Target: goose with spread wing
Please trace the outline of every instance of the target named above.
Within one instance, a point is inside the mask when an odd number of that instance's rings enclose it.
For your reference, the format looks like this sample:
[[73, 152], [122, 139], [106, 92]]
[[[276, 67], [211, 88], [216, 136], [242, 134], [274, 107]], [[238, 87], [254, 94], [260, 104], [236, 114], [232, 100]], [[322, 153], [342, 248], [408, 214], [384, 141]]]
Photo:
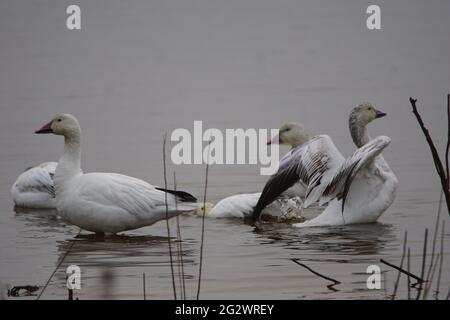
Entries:
[[[302, 213], [303, 205], [303, 199], [306, 193], [306, 185], [300, 181], [291, 187], [283, 192], [283, 194], [263, 209], [261, 215], [263, 220], [283, 222], [303, 221]], [[238, 194], [227, 197], [221, 200], [216, 204], [208, 203], [204, 204], [203, 207], [198, 209], [195, 213], [199, 215], [205, 215], [211, 218], [237, 218], [244, 219], [251, 218], [253, 210], [260, 197], [261, 193], [246, 193], [244, 194]], [[268, 141], [267, 144], [277, 144], [290, 146], [292, 148], [296, 148], [308, 141], [310, 137], [308, 133], [302, 124], [294, 122], [289, 122], [280, 126], [278, 134], [273, 139]]]
[[57, 163], [55, 162], [45, 162], [33, 167], [28, 168], [18, 176], [11, 189], [11, 193], [15, 206], [21, 208], [46, 209], [54, 209], [56, 205], [55, 202], [55, 194], [53, 180]]
[[[310, 140], [310, 136], [308, 132], [302, 124], [295, 122], [287, 122], [279, 128], [278, 135], [271, 140], [267, 142], [268, 145], [275, 144], [286, 145], [292, 147], [290, 152], [294, 149], [298, 148]], [[307, 187], [303, 181], [300, 180], [283, 192], [283, 196], [288, 197], [299, 197], [300, 199], [304, 199], [306, 192]]]
[[308, 221], [295, 225], [300, 227], [309, 226], [325, 226], [375, 222], [387, 208], [391, 205], [395, 198], [398, 182], [397, 178], [381, 155], [382, 151], [389, 145], [391, 138], [384, 136], [379, 136], [371, 140], [367, 130], [367, 125], [375, 119], [383, 117], [387, 114], [375, 109], [370, 103], [363, 103], [353, 109], [349, 118], [349, 128], [353, 141], [358, 148], [351, 156], [345, 159], [338, 150], [329, 136], [325, 135], [319, 135], [312, 138], [309, 142], [292, 150], [281, 159], [278, 172], [272, 176], [266, 184], [252, 214], [254, 219], [258, 218], [263, 208], [273, 201], [281, 193], [300, 180], [308, 186], [304, 206], [306, 207], [318, 201], [320, 205], [328, 204], [323, 212], [318, 216]]
[[191, 211], [197, 208], [196, 198], [186, 192], [169, 190], [159, 188], [139, 179], [115, 173], [83, 173], [80, 166], [81, 154], [80, 140], [81, 136], [81, 131], [78, 121], [73, 115], [60, 113], [56, 115], [51, 121], [35, 132], [40, 135], [50, 133], [65, 136], [64, 152], [57, 165], [54, 180], [56, 200], [56, 207], [61, 217], [70, 223], [92, 232], [114, 234], [118, 232], [135, 229], [153, 224], [158, 221], [175, 216], [181, 213]]

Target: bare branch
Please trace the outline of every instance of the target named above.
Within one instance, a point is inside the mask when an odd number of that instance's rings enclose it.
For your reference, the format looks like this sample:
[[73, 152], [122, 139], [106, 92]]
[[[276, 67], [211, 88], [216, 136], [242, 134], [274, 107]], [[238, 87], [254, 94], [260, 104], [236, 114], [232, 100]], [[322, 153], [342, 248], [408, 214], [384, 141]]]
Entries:
[[341, 282], [337, 280], [321, 274], [308, 266], [300, 262], [296, 259], [291, 258], [290, 260], [299, 265], [305, 268], [314, 274], [320, 277], [333, 283], [332, 285], [328, 285], [327, 287], [332, 290], [337, 290], [333, 288], [332, 287], [336, 285], [341, 284]]
[[389, 266], [397, 270], [398, 270], [407, 275], [410, 277], [411, 277], [418, 281], [418, 283], [423, 283], [424, 281], [423, 279], [418, 276], [415, 275], [408, 271], [404, 270], [404, 269], [397, 266], [391, 263], [390, 263], [383, 259], [380, 259], [380, 262]]
[[[448, 173], [448, 169], [445, 171], [436, 148], [427, 128], [425, 126], [416, 106], [417, 99], [410, 98], [410, 102], [414, 113], [421, 128], [431, 151], [436, 169], [441, 181], [442, 188], [445, 196], [447, 205], [448, 212], [450, 215], [450, 197], [449, 184]], [[450, 139], [449, 139], [447, 145], [447, 151], [446, 156], [447, 158], [446, 163], [448, 163], [448, 155]], [[450, 116], [449, 118], [449, 136], [450, 138]]]

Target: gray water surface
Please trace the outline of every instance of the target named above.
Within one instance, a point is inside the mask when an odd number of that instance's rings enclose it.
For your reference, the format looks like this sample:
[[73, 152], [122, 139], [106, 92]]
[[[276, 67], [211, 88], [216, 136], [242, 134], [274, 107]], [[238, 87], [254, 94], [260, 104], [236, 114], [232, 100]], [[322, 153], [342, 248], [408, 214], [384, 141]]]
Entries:
[[[446, 1], [379, 1], [382, 13], [382, 30], [372, 32], [365, 27], [366, 5], [359, 1], [274, 1], [266, 0], [112, 1], [79, 1], [82, 12], [82, 30], [70, 31], [65, 28], [65, 2], [45, 1], [1, 1], [0, 6], [0, 240], [0, 281], [12, 285], [45, 285], [61, 258], [66, 257], [41, 297], [47, 299], [66, 299], [65, 268], [74, 263], [82, 269], [82, 290], [75, 293], [80, 299], [107, 298], [143, 299], [142, 274], [146, 273], [146, 294], [149, 299], [173, 298], [165, 222], [126, 233], [121, 237], [103, 240], [88, 236], [57, 218], [55, 212], [14, 212], [9, 190], [17, 175], [30, 165], [57, 160], [62, 152], [63, 140], [59, 137], [33, 135], [34, 131], [58, 112], [70, 112], [79, 119], [83, 130], [83, 171], [121, 172], [163, 186], [162, 137], [176, 128], [193, 129], [193, 120], [203, 120], [204, 128], [276, 128], [287, 121], [300, 121], [313, 133], [328, 133], [345, 156], [354, 150], [347, 128], [347, 116], [352, 107], [362, 101], [369, 101], [389, 115], [369, 125], [372, 136], [387, 134], [393, 141], [383, 154], [400, 181], [397, 199], [376, 224], [327, 228], [298, 229], [284, 224], [263, 224], [258, 230], [239, 221], [206, 220], [203, 273], [201, 297], [213, 299], [231, 298], [318, 299], [379, 299], [392, 292], [397, 272], [379, 263], [380, 257], [399, 265], [405, 229], [412, 255], [412, 271], [420, 273], [424, 228], [433, 229], [439, 198], [439, 183], [428, 148], [411, 112], [408, 97], [415, 97], [440, 151], [444, 149], [446, 130], [445, 102], [450, 82], [450, 41], [450, 3]], [[257, 165], [219, 165], [210, 167], [207, 201], [215, 202], [231, 194], [260, 191], [268, 177], [260, 176]], [[201, 229], [201, 217], [180, 216], [187, 296], [194, 299], [196, 291]], [[202, 198], [205, 177], [203, 165], [175, 166], [168, 162], [169, 181], [176, 170], [178, 188]], [[380, 265], [385, 279], [381, 290], [367, 290], [365, 269], [372, 264]], [[317, 271], [343, 282], [332, 290], [326, 287], [329, 283], [292, 262], [294, 257]], [[449, 280], [450, 234], [445, 233], [445, 254], [442, 284], [447, 291]], [[406, 298], [406, 287], [402, 281], [398, 297]], [[173, 233], [176, 224], [173, 218], [169, 223]], [[445, 206], [441, 216], [448, 222]]]

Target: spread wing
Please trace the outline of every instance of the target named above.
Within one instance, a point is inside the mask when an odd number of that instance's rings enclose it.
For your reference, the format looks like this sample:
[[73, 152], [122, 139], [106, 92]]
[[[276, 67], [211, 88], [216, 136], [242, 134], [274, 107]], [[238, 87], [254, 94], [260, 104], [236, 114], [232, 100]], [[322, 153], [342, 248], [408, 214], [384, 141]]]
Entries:
[[320, 186], [323, 181], [332, 178], [334, 172], [341, 166], [344, 161], [343, 157], [336, 147], [331, 139], [328, 135], [320, 135], [315, 137], [305, 144], [293, 149], [289, 152], [281, 159], [278, 171], [268, 180], [256, 205], [253, 214], [253, 218], [257, 219], [264, 208], [273, 201], [286, 190], [299, 180], [308, 186], [308, 190], [313, 186]]
[[310, 184], [305, 203], [305, 207], [319, 200], [321, 204], [328, 202], [335, 198], [342, 199], [342, 212], [344, 209], [345, 201], [352, 182], [359, 170], [366, 167], [371, 164], [375, 157], [381, 153], [390, 143], [391, 139], [385, 136], [379, 136], [358, 149], [340, 165], [340, 167], [325, 179], [320, 179], [321, 183]]

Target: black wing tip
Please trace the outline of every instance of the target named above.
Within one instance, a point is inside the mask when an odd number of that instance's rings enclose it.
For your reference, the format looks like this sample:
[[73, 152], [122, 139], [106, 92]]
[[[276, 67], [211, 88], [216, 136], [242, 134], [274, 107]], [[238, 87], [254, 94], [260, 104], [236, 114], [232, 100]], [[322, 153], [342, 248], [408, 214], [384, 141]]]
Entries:
[[254, 226], [255, 224], [259, 219], [261, 211], [261, 209], [258, 209], [258, 206], [255, 206], [252, 211], [251, 214], [247, 215], [244, 216], [244, 223], [249, 225]]
[[250, 222], [250, 220], [253, 221], [254, 221], [258, 220], [262, 210], [256, 206], [257, 207], [254, 207], [252, 214], [247, 218]]
[[192, 195], [189, 193], [182, 191], [173, 190], [156, 187], [156, 189], [161, 191], [166, 192], [173, 195], [178, 198], [176, 199], [182, 202], [197, 202], [197, 198], [196, 198]]

